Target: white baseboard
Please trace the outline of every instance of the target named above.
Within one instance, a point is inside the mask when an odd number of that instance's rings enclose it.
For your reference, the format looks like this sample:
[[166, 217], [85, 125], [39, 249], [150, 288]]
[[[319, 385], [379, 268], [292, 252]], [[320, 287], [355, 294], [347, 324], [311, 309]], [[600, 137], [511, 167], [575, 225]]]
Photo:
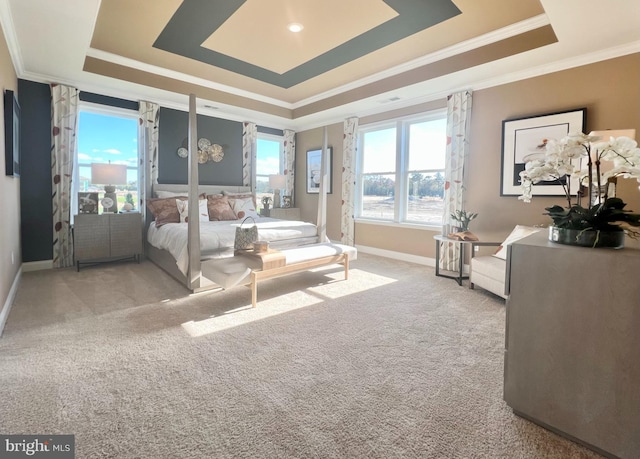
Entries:
[[16, 295], [19, 284], [21, 279], [22, 269], [19, 269], [13, 282], [6, 301], [5, 303], [0, 311], [0, 336], [1, 336], [11, 308]]
[[53, 269], [53, 260], [41, 260], [43, 261], [25, 262], [22, 263], [22, 271], [25, 272], [37, 271], [42, 270]]
[[359, 245], [356, 244], [356, 248], [363, 253], [367, 253], [380, 256], [414, 263], [428, 266], [435, 267], [435, 258], [426, 257], [399, 252]]

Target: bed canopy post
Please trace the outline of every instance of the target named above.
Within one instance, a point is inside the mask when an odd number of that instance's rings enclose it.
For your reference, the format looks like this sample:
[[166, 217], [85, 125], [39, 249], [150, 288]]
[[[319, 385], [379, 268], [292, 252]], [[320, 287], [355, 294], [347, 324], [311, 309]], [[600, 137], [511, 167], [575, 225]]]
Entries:
[[328, 138], [327, 127], [325, 126], [323, 130], [323, 143], [321, 157], [321, 168], [319, 190], [318, 205], [317, 226], [319, 242], [327, 242], [329, 241], [326, 234], [326, 219], [327, 197], [328, 167], [329, 169], [328, 152]]
[[198, 151], [196, 100], [195, 94], [189, 94], [189, 123], [188, 146], [189, 151], [188, 172], [188, 218], [187, 222], [188, 228], [188, 248], [189, 260], [187, 276], [187, 287], [193, 290], [198, 289], [201, 285], [200, 239], [199, 208], [199, 204], [198, 187], [199, 183], [198, 166]]

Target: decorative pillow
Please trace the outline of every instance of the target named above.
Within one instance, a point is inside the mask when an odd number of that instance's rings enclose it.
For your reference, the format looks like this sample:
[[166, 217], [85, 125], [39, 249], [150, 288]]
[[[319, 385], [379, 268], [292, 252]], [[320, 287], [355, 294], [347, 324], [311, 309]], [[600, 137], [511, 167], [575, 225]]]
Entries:
[[516, 241], [528, 236], [541, 230], [543, 228], [530, 227], [528, 226], [516, 225], [510, 234], [502, 243], [497, 250], [493, 256], [506, 260], [507, 250], [507, 246], [511, 244]]
[[[188, 222], [188, 200], [176, 199], [176, 202], [180, 217], [180, 223]], [[199, 221], [209, 221], [208, 205], [208, 201], [205, 199], [199, 199]]]
[[236, 197], [228, 199], [231, 207], [236, 215], [237, 219], [242, 219], [250, 216], [254, 218], [258, 218], [260, 217], [255, 207], [252, 196], [242, 198]]
[[160, 227], [168, 223], [180, 223], [180, 216], [176, 202], [176, 200], [186, 200], [187, 196], [180, 196], [182, 197], [160, 198], [147, 199], [147, 206], [154, 216], [156, 223], [156, 227]]
[[175, 192], [160, 190], [154, 192], [156, 197], [159, 198], [170, 198], [183, 197], [188, 196], [188, 192]]
[[[160, 190], [154, 192], [156, 197], [159, 198], [167, 198], [188, 197], [188, 192], [175, 192]], [[199, 196], [200, 199], [206, 199], [206, 194], [204, 193], [200, 193]]]
[[207, 203], [209, 219], [211, 221], [217, 221], [236, 220], [236, 215], [231, 207], [227, 196], [211, 195], [207, 195]]
[[229, 198], [230, 199], [242, 199], [251, 198], [253, 202], [254, 208], [256, 205], [256, 199], [255, 194], [254, 194], [250, 192], [236, 192], [238, 193], [223, 191], [223, 194]]

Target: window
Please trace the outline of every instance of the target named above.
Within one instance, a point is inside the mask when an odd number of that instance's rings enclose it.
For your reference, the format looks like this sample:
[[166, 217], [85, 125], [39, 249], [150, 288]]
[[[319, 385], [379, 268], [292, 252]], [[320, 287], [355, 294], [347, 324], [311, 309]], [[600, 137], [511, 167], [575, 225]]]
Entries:
[[[98, 192], [100, 200], [104, 195], [104, 186], [92, 184], [91, 163], [106, 163], [126, 165], [126, 184], [116, 184], [117, 203], [119, 211], [126, 202], [132, 203], [137, 210], [138, 204], [138, 114], [134, 111], [90, 104], [82, 104], [79, 111], [77, 153], [72, 184], [72, 216], [78, 212], [78, 205], [77, 200], [79, 192]], [[102, 206], [97, 208], [102, 214]]]
[[283, 174], [284, 141], [282, 137], [270, 134], [258, 133], [257, 144], [255, 172], [256, 196], [257, 206], [261, 208], [263, 203], [261, 201], [263, 196], [273, 197], [273, 191], [269, 185], [269, 175], [276, 174]]
[[358, 187], [359, 192], [356, 213], [358, 218], [404, 223], [410, 223], [437, 226], [442, 224], [443, 211], [445, 155], [446, 149], [446, 115], [442, 110], [418, 117], [400, 119], [369, 126], [364, 126], [359, 130]]

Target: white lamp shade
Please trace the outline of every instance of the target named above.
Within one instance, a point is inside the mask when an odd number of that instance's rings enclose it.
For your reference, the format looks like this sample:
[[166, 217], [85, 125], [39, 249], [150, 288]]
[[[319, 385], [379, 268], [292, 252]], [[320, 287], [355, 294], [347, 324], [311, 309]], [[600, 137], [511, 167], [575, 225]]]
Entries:
[[127, 166], [120, 164], [99, 164], [93, 163], [91, 166], [91, 183], [99, 185], [126, 185], [126, 178]]
[[285, 175], [281, 175], [275, 174], [273, 175], [269, 175], [269, 184], [270, 188], [279, 190], [285, 188], [286, 184], [286, 179]]

